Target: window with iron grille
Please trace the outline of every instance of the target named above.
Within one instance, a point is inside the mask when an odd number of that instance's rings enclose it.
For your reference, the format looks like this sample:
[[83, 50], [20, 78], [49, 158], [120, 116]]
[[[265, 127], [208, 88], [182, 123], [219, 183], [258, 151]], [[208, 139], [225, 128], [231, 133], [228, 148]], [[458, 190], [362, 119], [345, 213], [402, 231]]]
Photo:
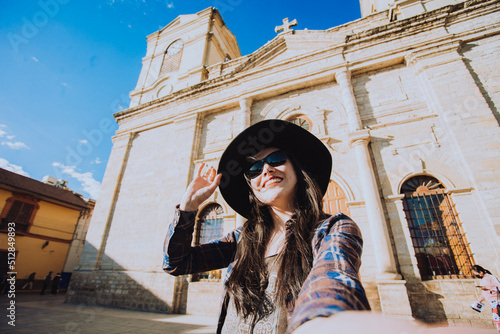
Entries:
[[26, 233], [30, 225], [30, 220], [35, 207], [33, 204], [28, 203], [16, 200], [14, 200], [10, 208], [5, 217], [1, 218], [0, 230], [8, 230], [8, 222], [16, 222], [16, 233], [22, 232]]
[[[195, 244], [198, 245], [208, 243], [213, 240], [223, 237], [224, 230], [223, 229], [223, 220], [222, 216], [223, 210], [222, 206], [216, 203], [212, 203], [204, 208], [199, 215], [196, 226], [195, 237]], [[212, 270], [214, 271], [205, 272], [193, 275], [192, 280], [221, 280], [221, 270]]]
[[471, 268], [474, 263], [472, 255], [452, 200], [442, 183], [430, 176], [420, 175], [410, 179], [403, 184], [401, 192], [404, 194], [403, 205], [419, 269], [422, 279], [451, 278], [471, 278]]

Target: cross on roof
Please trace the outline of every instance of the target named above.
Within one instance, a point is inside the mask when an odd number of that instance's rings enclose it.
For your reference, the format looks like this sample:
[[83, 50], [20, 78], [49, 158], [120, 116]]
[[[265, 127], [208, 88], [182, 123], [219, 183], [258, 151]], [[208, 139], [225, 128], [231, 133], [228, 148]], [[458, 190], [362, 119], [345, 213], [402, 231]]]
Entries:
[[275, 32], [277, 33], [281, 31], [282, 31], [285, 33], [292, 30], [290, 27], [295, 26], [298, 24], [296, 19], [290, 22], [288, 18], [284, 18], [286, 19], [283, 19], [283, 25], [275, 27]]

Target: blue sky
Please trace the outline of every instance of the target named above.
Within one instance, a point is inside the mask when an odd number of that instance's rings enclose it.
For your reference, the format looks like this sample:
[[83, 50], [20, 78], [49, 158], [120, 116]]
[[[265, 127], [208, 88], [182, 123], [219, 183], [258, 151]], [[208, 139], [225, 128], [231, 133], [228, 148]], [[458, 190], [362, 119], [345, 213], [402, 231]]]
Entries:
[[111, 138], [118, 127], [112, 114], [129, 106], [129, 91], [135, 87], [146, 50], [146, 36], [160, 29], [180, 15], [196, 13], [211, 6], [218, 8], [226, 24], [236, 37], [243, 55], [250, 54], [275, 37], [274, 27], [282, 24], [282, 18], [297, 19], [298, 23], [295, 29], [323, 30], [360, 18], [359, 2], [334, 0], [311, 1], [263, 2], [244, 0], [188, 1], [132, 0], [51, 0], [31, 1], [0, 1], [0, 127], [0, 167], [40, 180], [46, 175], [69, 181], [69, 188], [96, 200], [112, 145]]

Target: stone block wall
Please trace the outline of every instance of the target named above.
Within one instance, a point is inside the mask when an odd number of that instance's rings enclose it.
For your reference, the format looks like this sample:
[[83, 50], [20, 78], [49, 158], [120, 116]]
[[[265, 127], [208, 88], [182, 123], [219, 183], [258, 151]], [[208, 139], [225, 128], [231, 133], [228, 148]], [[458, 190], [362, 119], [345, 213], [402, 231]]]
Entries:
[[175, 278], [162, 272], [157, 273], [116, 271], [77, 271], [73, 273], [70, 287], [65, 298], [66, 303], [90, 305], [160, 313], [172, 313], [173, 310], [172, 305], [175, 295]]
[[454, 279], [452, 280], [438, 280], [419, 282], [407, 282], [406, 286], [414, 318], [427, 323], [447, 323], [452, 326], [483, 328], [492, 328], [491, 314], [491, 310], [487, 304], [482, 313], [477, 313], [470, 308], [471, 304], [479, 299], [479, 289], [475, 287], [474, 280], [466, 280]]
[[216, 317], [219, 312], [222, 300], [223, 288], [223, 283], [219, 281], [210, 282], [206, 281], [202, 281], [198, 282], [190, 282], [187, 294], [187, 305], [186, 312], [189, 314], [193, 314], [208, 315]]

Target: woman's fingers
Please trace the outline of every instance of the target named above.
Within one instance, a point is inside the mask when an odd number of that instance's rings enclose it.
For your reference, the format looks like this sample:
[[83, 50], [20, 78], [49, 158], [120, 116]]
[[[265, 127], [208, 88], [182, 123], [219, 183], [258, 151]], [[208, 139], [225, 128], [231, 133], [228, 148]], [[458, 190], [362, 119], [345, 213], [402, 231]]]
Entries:
[[208, 180], [209, 182], [213, 182], [215, 178], [216, 174], [216, 172], [215, 168], [211, 167], [210, 170], [210, 172]]
[[197, 172], [197, 177], [193, 180], [188, 187], [181, 201], [181, 210], [190, 211], [196, 210], [201, 203], [206, 200], [212, 195], [219, 184], [222, 177], [222, 173], [217, 175], [216, 171], [214, 167], [210, 167], [204, 171], [205, 163], [202, 163], [199, 168]]
[[216, 175], [216, 171], [214, 167], [209, 167], [204, 173], [203, 170], [205, 166], [205, 162], [204, 164], [203, 162], [198, 171], [198, 176], [201, 177], [211, 183], [214, 179]]
[[[222, 176], [222, 174], [220, 173], [214, 176], [214, 178], [210, 187], [211, 187], [212, 191], [216, 191], [215, 190], [218, 186], [220, 183]], [[215, 171], [214, 172], [215, 174]]]
[[198, 174], [197, 174], [200, 178], [202, 175], [202, 171], [205, 166], [205, 163], [202, 163], [198, 170]]

